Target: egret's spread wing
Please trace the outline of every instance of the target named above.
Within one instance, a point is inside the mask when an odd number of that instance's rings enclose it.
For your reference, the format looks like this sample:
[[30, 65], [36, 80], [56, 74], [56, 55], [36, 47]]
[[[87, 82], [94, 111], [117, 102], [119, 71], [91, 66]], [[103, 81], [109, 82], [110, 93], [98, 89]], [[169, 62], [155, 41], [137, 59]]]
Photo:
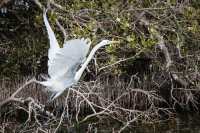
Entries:
[[82, 39], [76, 39], [70, 40], [66, 42], [65, 41], [64, 48], [65, 49], [71, 50], [70, 51], [73, 55], [71, 56], [76, 56], [82, 59], [80, 60], [83, 61], [86, 57], [86, 56], [88, 53], [90, 46], [91, 42], [90, 39], [86, 38], [88, 39], [80, 38]]
[[51, 28], [46, 15], [47, 11], [48, 10], [44, 11], [43, 16], [44, 22], [47, 30], [48, 36], [50, 43], [50, 47], [48, 53], [48, 57], [49, 59], [48, 64], [51, 63], [56, 54], [60, 48], [55, 36], [54, 32], [53, 32], [52, 28]]
[[55, 58], [51, 61], [53, 62], [49, 64], [48, 68], [48, 72], [51, 78], [58, 78], [64, 75], [69, 76], [74, 76], [75, 73], [78, 67], [83, 61], [85, 59], [88, 52], [90, 45], [90, 41], [89, 43], [87, 39], [73, 39], [75, 40], [70, 40], [66, 42], [65, 41], [64, 47], [59, 50], [57, 54], [56, 52]]

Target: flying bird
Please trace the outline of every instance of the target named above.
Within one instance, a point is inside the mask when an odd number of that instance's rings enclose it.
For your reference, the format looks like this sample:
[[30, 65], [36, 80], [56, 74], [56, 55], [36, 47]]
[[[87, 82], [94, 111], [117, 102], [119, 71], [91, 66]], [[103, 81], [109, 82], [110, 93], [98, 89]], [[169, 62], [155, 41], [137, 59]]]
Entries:
[[47, 87], [45, 88], [51, 92], [52, 92], [52, 94], [50, 98], [50, 101], [52, 101], [62, 94], [64, 91], [66, 89], [77, 83], [81, 77], [88, 64], [93, 57], [95, 53], [99, 48], [109, 44], [116, 43], [118, 43], [118, 41], [114, 41], [104, 40], [102, 41], [93, 48], [88, 56], [86, 55], [88, 54], [91, 42], [90, 39], [74, 39], [66, 41], [64, 43], [63, 47], [60, 47], [53, 31], [48, 21], [47, 16], [47, 9], [43, 14], [44, 23], [46, 27], [50, 44], [50, 47], [48, 51], [48, 73], [49, 77], [44, 81], [35, 81], [40, 84]]

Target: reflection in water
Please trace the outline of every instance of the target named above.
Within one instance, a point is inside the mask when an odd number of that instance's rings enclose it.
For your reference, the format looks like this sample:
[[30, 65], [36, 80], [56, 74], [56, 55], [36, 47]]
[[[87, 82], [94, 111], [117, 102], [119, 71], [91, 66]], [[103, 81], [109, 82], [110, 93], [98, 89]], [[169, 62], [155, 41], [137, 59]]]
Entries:
[[133, 128], [131, 132], [136, 133], [200, 133], [200, 117], [199, 115], [189, 116], [191, 115], [180, 114], [182, 115], [178, 115], [177, 118], [167, 121], [169, 122], [164, 122], [151, 125], [151, 126], [149, 125], [137, 127], [133, 130]]
[[[130, 126], [122, 132], [124, 133], [159, 133], [200, 133], [200, 116], [198, 115], [192, 115], [194, 116], [183, 114], [179, 114], [176, 118], [170, 119], [170, 120], [158, 123], [159, 122], [152, 124], [143, 124], [145, 125]], [[105, 124], [104, 122], [105, 125], [99, 125], [93, 126], [92, 130], [89, 131], [91, 132], [106, 133], [115, 132], [119, 131], [119, 129], [121, 126], [117, 124]], [[78, 132], [87, 132], [88, 130], [88, 125], [86, 124], [87, 125], [83, 124], [85, 125], [80, 125], [77, 127], [70, 128], [70, 131], [68, 127], [68, 132], [73, 132], [71, 133]], [[64, 128], [62, 131], [66, 130], [66, 128]]]

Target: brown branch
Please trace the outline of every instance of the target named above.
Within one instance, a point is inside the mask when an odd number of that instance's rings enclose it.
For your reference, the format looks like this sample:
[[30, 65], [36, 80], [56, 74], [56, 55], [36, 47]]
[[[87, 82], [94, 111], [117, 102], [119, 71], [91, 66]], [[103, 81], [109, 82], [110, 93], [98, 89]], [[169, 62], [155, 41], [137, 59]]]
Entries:
[[158, 45], [164, 54], [165, 55], [166, 63], [167, 63], [166, 68], [169, 69], [169, 68], [172, 64], [172, 62], [168, 49], [165, 45], [163, 37], [158, 34], [156, 34], [156, 38], [157, 36], [159, 43], [158, 41]]
[[60, 23], [58, 20], [59, 19], [56, 19], [56, 23], [62, 32], [64, 37], [64, 44], [67, 39], [67, 35], [66, 32], [64, 28]]
[[40, 2], [39, 0], [31, 0], [42, 10], [44, 7]]
[[99, 71], [100, 71], [113, 66], [116, 65], [120, 64], [121, 63], [132, 59], [136, 59], [141, 53], [145, 51], [145, 49], [143, 49], [138, 52], [133, 56], [128, 58], [122, 59], [113, 63], [113, 64], [108, 65], [100, 68]]
[[31, 83], [35, 82], [35, 78], [34, 78], [28, 81], [19, 88], [8, 98], [0, 103], [0, 108], [9, 102], [15, 101], [17, 102], [21, 102], [23, 101], [19, 98], [14, 97], [25, 87]]

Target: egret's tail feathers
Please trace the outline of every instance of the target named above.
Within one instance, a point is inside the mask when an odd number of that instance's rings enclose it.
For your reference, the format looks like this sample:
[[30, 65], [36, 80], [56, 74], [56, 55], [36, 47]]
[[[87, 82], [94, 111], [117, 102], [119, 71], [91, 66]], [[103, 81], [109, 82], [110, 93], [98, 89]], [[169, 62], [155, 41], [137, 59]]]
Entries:
[[51, 82], [45, 81], [38, 81], [36, 82], [44, 86], [49, 87], [51, 86]]
[[42, 84], [41, 81], [39, 81], [35, 79], [34, 78], [34, 82], [38, 84]]

